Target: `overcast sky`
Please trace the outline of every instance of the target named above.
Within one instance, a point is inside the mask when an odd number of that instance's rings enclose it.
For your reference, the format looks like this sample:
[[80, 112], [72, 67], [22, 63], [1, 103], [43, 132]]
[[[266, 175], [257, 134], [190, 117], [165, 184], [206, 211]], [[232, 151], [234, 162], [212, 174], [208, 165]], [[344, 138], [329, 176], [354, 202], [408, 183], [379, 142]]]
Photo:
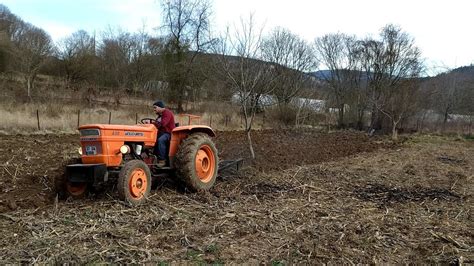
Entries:
[[[216, 31], [223, 30], [226, 26], [238, 23], [240, 17], [253, 13], [259, 24], [263, 24], [267, 31], [277, 26], [286, 28], [310, 41], [327, 33], [342, 32], [364, 37], [370, 35], [375, 36], [383, 26], [389, 23], [397, 24], [414, 38], [429, 67], [447, 67], [451, 68], [474, 64], [474, 0], [392, 0], [328, 0], [322, 1], [312, 0], [213, 0], [213, 26]], [[145, 24], [148, 31], [152, 32], [159, 26], [161, 21], [159, 1], [155, 0], [0, 0], [3, 4], [10, 8], [11, 12], [19, 16], [24, 20], [45, 29], [52, 37], [56, 41], [82, 28], [92, 34], [95, 30], [98, 34], [108, 26], [119, 26], [130, 31], [136, 31]]]

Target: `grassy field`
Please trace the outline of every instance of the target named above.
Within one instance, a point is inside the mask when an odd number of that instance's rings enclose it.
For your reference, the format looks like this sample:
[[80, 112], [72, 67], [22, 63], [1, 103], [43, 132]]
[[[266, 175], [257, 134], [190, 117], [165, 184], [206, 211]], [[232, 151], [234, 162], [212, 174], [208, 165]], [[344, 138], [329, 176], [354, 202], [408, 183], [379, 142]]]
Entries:
[[[33, 132], [49, 133], [53, 132], [74, 133], [79, 125], [100, 123], [98, 124], [108, 124], [110, 119], [110, 124], [117, 124], [132, 125], [146, 117], [157, 118], [148, 102], [143, 101], [143, 106], [131, 105], [121, 105], [117, 107], [86, 106], [82, 105], [58, 103], [32, 103], [14, 104], [5, 103], [0, 106], [0, 132], [11, 134]], [[240, 113], [231, 110], [234, 108], [228, 108], [227, 112], [198, 111], [191, 113], [202, 117], [198, 120], [192, 120], [193, 124], [202, 124], [210, 126], [217, 130], [230, 130], [242, 128]], [[188, 124], [188, 117], [175, 114], [176, 121], [183, 125]], [[261, 128], [264, 122], [263, 118], [259, 115], [255, 124], [255, 128]], [[267, 126], [269, 125], [268, 119], [266, 120]]]

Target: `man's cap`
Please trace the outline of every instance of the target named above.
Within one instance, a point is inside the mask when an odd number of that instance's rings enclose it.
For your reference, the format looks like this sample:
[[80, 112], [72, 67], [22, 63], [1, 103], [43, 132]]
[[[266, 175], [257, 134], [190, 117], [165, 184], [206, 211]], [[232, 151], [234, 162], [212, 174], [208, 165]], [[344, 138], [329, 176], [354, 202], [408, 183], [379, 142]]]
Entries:
[[155, 106], [157, 106], [161, 108], [164, 108], [165, 106], [163, 102], [164, 101], [159, 101], [161, 100], [157, 101], [154, 103], [152, 104]]

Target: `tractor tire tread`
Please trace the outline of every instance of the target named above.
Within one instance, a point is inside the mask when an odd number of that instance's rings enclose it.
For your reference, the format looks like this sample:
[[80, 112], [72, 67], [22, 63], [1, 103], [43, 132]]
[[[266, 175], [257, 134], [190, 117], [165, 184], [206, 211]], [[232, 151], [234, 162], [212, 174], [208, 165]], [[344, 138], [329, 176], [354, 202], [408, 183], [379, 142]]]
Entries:
[[[175, 162], [176, 172], [178, 178], [185, 183], [187, 189], [193, 192], [204, 190], [205, 191], [209, 190], [214, 184], [216, 180], [217, 176], [218, 166], [219, 160], [217, 152], [215, 145], [211, 139], [207, 134], [203, 133], [192, 133], [181, 143], [175, 158]], [[214, 175], [210, 181], [206, 183], [201, 182], [195, 171], [195, 158], [197, 151], [202, 144], [205, 144], [211, 147], [215, 156], [216, 167]]]
[[[133, 206], [139, 205], [145, 202], [150, 194], [151, 188], [151, 181], [152, 183], [151, 173], [149, 168], [143, 161], [139, 160], [132, 160], [125, 163], [120, 172], [119, 175], [117, 186], [119, 198], [124, 201]], [[147, 179], [147, 187], [143, 197], [138, 200], [134, 199], [131, 195], [128, 186], [131, 173], [135, 168], [140, 168], [145, 171]]]

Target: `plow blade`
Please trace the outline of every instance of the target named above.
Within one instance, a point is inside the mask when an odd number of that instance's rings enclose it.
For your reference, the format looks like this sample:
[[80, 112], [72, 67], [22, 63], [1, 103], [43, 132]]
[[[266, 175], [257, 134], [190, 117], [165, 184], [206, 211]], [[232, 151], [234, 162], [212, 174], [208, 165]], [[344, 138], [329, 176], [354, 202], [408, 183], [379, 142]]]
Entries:
[[239, 171], [243, 164], [243, 159], [241, 158], [234, 160], [224, 160], [219, 162], [219, 172], [223, 172], [221, 171], [232, 169], [236, 171]]

